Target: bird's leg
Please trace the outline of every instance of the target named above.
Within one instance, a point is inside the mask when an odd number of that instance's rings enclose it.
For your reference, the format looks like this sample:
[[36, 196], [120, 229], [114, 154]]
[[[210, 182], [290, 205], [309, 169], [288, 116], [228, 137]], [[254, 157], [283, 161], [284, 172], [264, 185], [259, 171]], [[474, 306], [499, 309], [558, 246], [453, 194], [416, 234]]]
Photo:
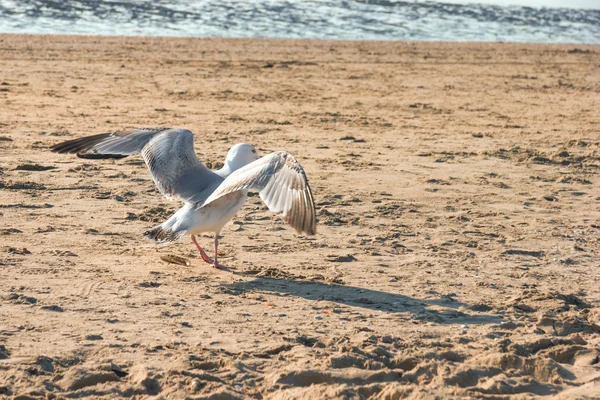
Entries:
[[211, 265], [215, 268], [223, 270], [228, 271], [232, 268], [222, 264], [218, 264], [218, 244], [219, 232], [216, 232], [215, 236], [214, 245], [214, 263]]
[[201, 255], [201, 257], [206, 263], [213, 264], [214, 261], [212, 260], [200, 246], [197, 241], [194, 235], [191, 235], [191, 238], [193, 242], [196, 246]]

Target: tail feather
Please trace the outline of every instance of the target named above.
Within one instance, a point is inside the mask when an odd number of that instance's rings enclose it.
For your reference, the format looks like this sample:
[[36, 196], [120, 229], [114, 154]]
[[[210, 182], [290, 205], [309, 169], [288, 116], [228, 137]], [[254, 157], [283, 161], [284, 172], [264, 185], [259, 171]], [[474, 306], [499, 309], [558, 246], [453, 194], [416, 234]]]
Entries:
[[144, 235], [147, 238], [156, 242], [164, 244], [173, 242], [178, 240], [184, 236], [188, 232], [185, 230], [173, 231], [173, 230], [162, 225], [159, 225], [145, 232]]
[[166, 221], [159, 225], [154, 227], [146, 232], [145, 232], [144, 236], [156, 242], [163, 244], [167, 244], [178, 240], [188, 233], [191, 225], [190, 212], [194, 211], [187, 205], [180, 209]]

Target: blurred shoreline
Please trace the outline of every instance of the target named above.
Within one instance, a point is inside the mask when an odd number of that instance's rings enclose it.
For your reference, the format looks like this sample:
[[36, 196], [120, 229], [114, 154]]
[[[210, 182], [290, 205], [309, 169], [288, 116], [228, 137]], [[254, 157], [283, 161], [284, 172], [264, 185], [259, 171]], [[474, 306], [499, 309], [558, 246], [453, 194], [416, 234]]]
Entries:
[[80, 40], [85, 41], [89, 39], [99, 39], [123, 41], [131, 40], [170, 41], [183, 41], [246, 42], [250, 43], [257, 42], [266, 42], [315, 43], [335, 43], [352, 45], [362, 43], [375, 45], [388, 43], [392, 45], [396, 44], [415, 45], [444, 45], [461, 47], [462, 46], [522, 46], [534, 48], [567, 48], [576, 52], [580, 50], [600, 48], [600, 43], [546, 43], [524, 42], [467, 41], [421, 40], [403, 40], [361, 39], [352, 40], [346, 39], [288, 38], [259, 37], [255, 38], [233, 37], [200, 37], [178, 36], [159, 36], [151, 35], [141, 36], [119, 35], [67, 34], [43, 33], [0, 33], [0, 40], [14, 38], [23, 39], [27, 38], [36, 39], [53, 40], [72, 39], [73, 43]]
[[554, 8], [539, 8], [519, 6], [501, 6], [490, 4], [458, 4], [380, 0], [339, 2], [334, 0], [315, 1], [277, 0], [259, 0], [247, 3], [230, 0], [212, 0], [193, 2], [126, 0], [116, 2], [108, 0], [74, 0], [67, 2], [40, 0], [17, 2], [10, 0], [0, 0], [0, 33], [62, 34], [146, 36], [224, 38], [292, 38], [301, 39], [436, 41], [467, 42], [572, 43], [600, 43], [600, 9]]

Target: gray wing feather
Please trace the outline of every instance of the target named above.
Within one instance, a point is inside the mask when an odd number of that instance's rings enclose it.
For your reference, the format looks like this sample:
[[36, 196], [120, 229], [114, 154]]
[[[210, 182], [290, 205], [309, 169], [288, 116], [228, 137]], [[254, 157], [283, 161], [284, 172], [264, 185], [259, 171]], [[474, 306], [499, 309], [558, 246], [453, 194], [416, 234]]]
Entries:
[[203, 205], [204, 206], [232, 192], [249, 189], [257, 189], [261, 198], [270, 210], [279, 215], [298, 232], [312, 235], [316, 234], [316, 215], [314, 201], [310, 187], [303, 168], [293, 156], [286, 152], [275, 152], [251, 163], [246, 166], [235, 171], [224, 180], [220, 185], [206, 200]]
[[193, 132], [183, 129], [159, 128], [143, 128], [119, 132], [95, 135], [61, 143], [52, 147], [52, 151], [63, 153], [121, 155], [128, 155], [141, 153], [160, 192], [169, 199], [177, 198], [185, 202], [192, 203], [205, 200], [211, 192], [223, 179], [203, 165], [196, 156], [193, 144]]
[[67, 141], [58, 144], [52, 147], [51, 150], [58, 153], [97, 154], [126, 155], [139, 154], [143, 148], [153, 136], [165, 131], [170, 130], [169, 128], [142, 128], [116, 132], [99, 134]]

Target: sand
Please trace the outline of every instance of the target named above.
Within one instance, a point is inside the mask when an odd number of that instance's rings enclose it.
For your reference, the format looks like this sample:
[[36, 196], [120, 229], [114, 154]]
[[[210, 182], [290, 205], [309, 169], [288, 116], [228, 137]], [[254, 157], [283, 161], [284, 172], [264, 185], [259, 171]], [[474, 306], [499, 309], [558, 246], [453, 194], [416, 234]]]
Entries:
[[[0, 395], [33, 398], [115, 397], [314, 399], [482, 398], [519, 399], [551, 394], [560, 398], [600, 398], [600, 46], [131, 38], [2, 35], [0, 43]], [[86, 135], [152, 125], [192, 129], [199, 158], [217, 168], [231, 145], [241, 141], [254, 144], [263, 154], [284, 148], [297, 157], [307, 172], [318, 207], [318, 235], [313, 237], [298, 236], [253, 196], [222, 233], [220, 261], [237, 268], [234, 274], [212, 269], [200, 259], [189, 238], [163, 249], [144, 239], [143, 232], [166, 218], [179, 206], [159, 195], [140, 157], [117, 160], [87, 160], [48, 152], [51, 144]], [[190, 265], [169, 264], [160, 258], [168, 255], [186, 258]], [[199, 242], [209, 249], [213, 238], [206, 234]]]

